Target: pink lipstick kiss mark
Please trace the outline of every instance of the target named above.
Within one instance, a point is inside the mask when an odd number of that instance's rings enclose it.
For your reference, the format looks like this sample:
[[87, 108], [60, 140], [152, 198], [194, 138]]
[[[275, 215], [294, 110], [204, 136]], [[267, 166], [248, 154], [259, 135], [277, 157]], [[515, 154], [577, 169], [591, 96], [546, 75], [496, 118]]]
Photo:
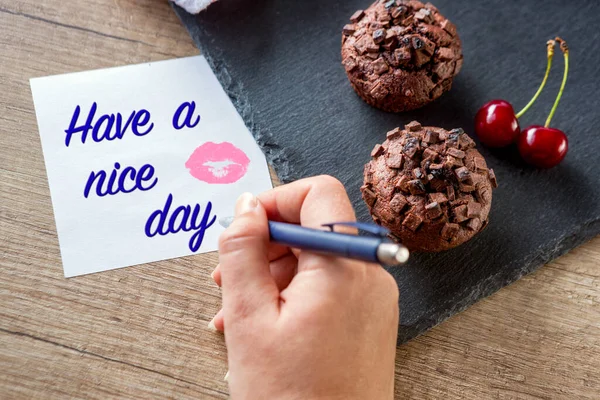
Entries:
[[185, 164], [191, 175], [201, 181], [211, 184], [230, 184], [236, 182], [246, 174], [250, 160], [244, 152], [232, 144], [228, 142], [219, 143], [207, 142], [195, 149]]

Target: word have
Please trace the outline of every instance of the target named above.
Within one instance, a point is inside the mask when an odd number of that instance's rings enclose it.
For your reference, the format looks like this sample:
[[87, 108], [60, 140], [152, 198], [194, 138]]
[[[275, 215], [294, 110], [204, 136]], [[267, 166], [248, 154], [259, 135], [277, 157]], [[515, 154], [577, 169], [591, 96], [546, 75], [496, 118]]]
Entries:
[[[78, 105], [74, 112], [68, 129], [66, 129], [65, 145], [68, 147], [74, 134], [81, 133], [81, 141], [84, 145], [91, 129], [92, 141], [99, 142], [105, 140], [110, 141], [123, 138], [127, 130], [131, 128], [132, 133], [137, 136], [144, 136], [151, 132], [154, 127], [154, 122], [147, 126], [151, 119], [151, 115], [149, 111], [144, 109], [137, 111], [132, 111], [128, 119], [124, 122], [121, 113], [106, 115], [108, 114], [101, 115], [94, 123], [94, 119], [97, 109], [97, 103], [94, 102], [89, 111], [86, 119], [83, 125], [77, 125], [82, 108]], [[144, 131], [139, 129], [148, 126]]]
[[151, 238], [157, 235], [164, 236], [170, 234], [175, 234], [181, 231], [185, 232], [196, 231], [189, 240], [189, 247], [192, 252], [197, 252], [200, 248], [205, 235], [206, 230], [214, 224], [217, 218], [216, 215], [211, 218], [212, 204], [209, 200], [201, 217], [201, 207], [198, 203], [193, 208], [189, 205], [183, 205], [178, 207], [169, 215], [173, 200], [173, 195], [170, 193], [163, 208], [154, 211], [149, 217], [145, 226], [145, 232], [146, 236]]
[[88, 198], [91, 190], [95, 186], [95, 192], [97, 196], [102, 197], [109, 195], [115, 195], [119, 193], [130, 193], [136, 190], [147, 191], [155, 187], [158, 182], [158, 178], [154, 177], [155, 171], [154, 167], [149, 164], [145, 164], [137, 171], [133, 166], [127, 166], [122, 171], [120, 163], [115, 162], [113, 169], [109, 176], [103, 169], [98, 172], [91, 171], [84, 190], [84, 197]]

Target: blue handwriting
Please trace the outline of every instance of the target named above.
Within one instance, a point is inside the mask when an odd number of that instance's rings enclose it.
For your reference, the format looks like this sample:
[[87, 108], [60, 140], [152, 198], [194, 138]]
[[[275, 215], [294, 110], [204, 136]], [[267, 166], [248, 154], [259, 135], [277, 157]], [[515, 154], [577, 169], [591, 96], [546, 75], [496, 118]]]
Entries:
[[[123, 138], [128, 129], [131, 129], [132, 133], [137, 136], [144, 136], [151, 132], [154, 127], [154, 123], [147, 124], [151, 121], [151, 115], [149, 111], [144, 109], [137, 111], [133, 110], [125, 122], [121, 113], [113, 114], [104, 114], [94, 121], [96, 113], [98, 107], [95, 101], [89, 111], [85, 119], [85, 123], [78, 125], [81, 112], [81, 107], [78, 105], [75, 109], [68, 129], [66, 129], [65, 146], [69, 146], [74, 135], [81, 133], [81, 141], [84, 145], [91, 130], [92, 141], [99, 142], [105, 140], [110, 141]], [[139, 129], [145, 127], [145, 130]]]
[[187, 205], [177, 206], [169, 216], [174, 196], [170, 193], [163, 208], [154, 211], [147, 220], [145, 227], [145, 234], [151, 238], [157, 235], [165, 236], [171, 233], [174, 234], [183, 231], [185, 232], [196, 231], [189, 240], [189, 247], [192, 252], [196, 252], [200, 249], [206, 230], [214, 224], [217, 218], [216, 214], [211, 219], [212, 203], [209, 201], [204, 208], [203, 214], [201, 216], [201, 206], [197, 204], [193, 206]]
[[[180, 105], [176, 111], [173, 117], [173, 126], [176, 130], [180, 130], [185, 127], [189, 128], [193, 128], [198, 125], [201, 119], [200, 115], [197, 116], [194, 122], [192, 122], [192, 118], [194, 117], [194, 113], [196, 108], [196, 104], [193, 100], [192, 102], [185, 102]], [[183, 122], [181, 122], [181, 118], [184, 111], [186, 111], [185, 118]]]
[[[154, 167], [149, 164], [145, 164], [137, 172], [134, 167], [128, 166], [121, 170], [121, 164], [115, 161], [114, 168], [108, 176], [105, 170], [101, 170], [98, 172], [91, 172], [84, 189], [84, 197], [87, 199], [94, 185], [97, 196], [102, 197], [109, 195], [115, 195], [119, 193], [130, 193], [136, 190], [145, 191], [151, 190], [158, 182], [158, 178], [154, 177], [155, 171]], [[153, 182], [149, 183], [153, 178]]]

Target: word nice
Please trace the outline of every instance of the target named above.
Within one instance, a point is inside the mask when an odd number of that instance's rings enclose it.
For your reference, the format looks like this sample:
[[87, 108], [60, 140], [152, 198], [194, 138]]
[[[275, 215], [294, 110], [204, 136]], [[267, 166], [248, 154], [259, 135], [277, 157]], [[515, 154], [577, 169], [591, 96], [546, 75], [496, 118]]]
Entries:
[[122, 170], [120, 162], [115, 162], [113, 170], [109, 175], [104, 169], [97, 172], [93, 171], [90, 174], [84, 189], [84, 197], [87, 199], [91, 191], [94, 191], [98, 197], [103, 197], [107, 195], [114, 195], [120, 193], [130, 193], [136, 190], [147, 191], [155, 187], [158, 182], [158, 178], [154, 177], [155, 173], [155, 169], [152, 165], [148, 164], [143, 165], [138, 171], [135, 167], [127, 166]]

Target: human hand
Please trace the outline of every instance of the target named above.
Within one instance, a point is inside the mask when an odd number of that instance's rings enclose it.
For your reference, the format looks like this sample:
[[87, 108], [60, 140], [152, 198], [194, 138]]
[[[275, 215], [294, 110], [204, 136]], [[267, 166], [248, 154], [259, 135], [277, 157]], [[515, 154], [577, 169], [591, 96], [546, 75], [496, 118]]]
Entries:
[[394, 365], [398, 320], [398, 290], [394, 279], [378, 265], [289, 249], [269, 242], [268, 219], [317, 228], [331, 221], [355, 221], [355, 216], [343, 185], [332, 177], [323, 176], [301, 180], [272, 190], [255, 197], [250, 194], [241, 195], [236, 205], [234, 222], [221, 236], [219, 244], [220, 264], [212, 276], [222, 288], [223, 308], [211, 323], [219, 330], [224, 330], [228, 351], [230, 392], [233, 399], [393, 399]]

